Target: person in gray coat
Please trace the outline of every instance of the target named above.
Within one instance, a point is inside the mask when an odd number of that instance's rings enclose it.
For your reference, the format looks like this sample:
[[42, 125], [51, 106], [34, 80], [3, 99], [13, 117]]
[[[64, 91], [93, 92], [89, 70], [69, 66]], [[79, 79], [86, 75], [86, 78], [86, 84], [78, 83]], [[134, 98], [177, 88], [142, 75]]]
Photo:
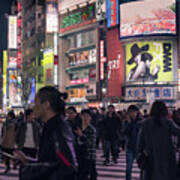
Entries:
[[180, 128], [174, 124], [174, 122], [170, 120], [169, 121], [167, 117], [168, 115], [168, 110], [164, 102], [159, 100], [154, 102], [151, 108], [150, 117], [144, 121], [143, 121], [140, 132], [139, 133], [137, 145], [137, 154], [141, 154], [144, 150], [146, 152], [148, 159], [149, 169], [148, 167], [145, 171], [144, 169], [142, 175], [142, 180], [177, 180], [177, 166], [175, 150], [173, 144], [172, 139], [172, 135], [180, 135]]

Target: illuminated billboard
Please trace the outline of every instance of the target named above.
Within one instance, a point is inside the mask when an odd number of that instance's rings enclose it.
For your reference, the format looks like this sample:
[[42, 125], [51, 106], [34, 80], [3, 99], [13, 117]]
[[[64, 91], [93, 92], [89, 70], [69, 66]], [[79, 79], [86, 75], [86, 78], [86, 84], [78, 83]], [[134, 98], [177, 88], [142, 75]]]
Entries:
[[56, 2], [47, 2], [46, 7], [46, 31], [47, 33], [51, 33], [58, 32], [58, 6]]
[[18, 83], [18, 79], [17, 70], [13, 69], [8, 69], [8, 89], [9, 101], [9, 105], [12, 106], [20, 106], [21, 104], [21, 88], [19, 84]]
[[107, 17], [107, 26], [110, 27], [115, 26], [119, 24], [119, 0], [106, 0], [106, 9], [107, 15], [106, 13]]
[[141, 1], [136, 1], [120, 4], [120, 38], [135, 36], [147, 35], [162, 34], [166, 34], [175, 35], [176, 33], [176, 1], [174, 0], [145, 0]]
[[43, 68], [43, 81], [45, 85], [53, 85], [54, 83], [54, 58], [53, 49], [47, 49], [49, 50], [45, 50], [44, 53], [44, 57], [42, 62]]
[[165, 41], [145, 41], [133, 43], [128, 43], [126, 46], [126, 81], [140, 81], [145, 83], [146, 81], [155, 82], [168, 82], [173, 81], [173, 53], [174, 55], [173, 48], [173, 42], [171, 41], [167, 41], [163, 40]]
[[17, 16], [9, 16], [8, 19], [8, 48], [11, 49], [17, 49]]
[[97, 21], [100, 21], [105, 19], [106, 17], [106, 0], [96, 0], [96, 17]]
[[7, 51], [4, 50], [3, 53], [3, 102], [4, 106], [6, 106], [7, 96], [7, 83], [8, 85], [7, 80], [7, 74], [8, 60], [8, 56]]

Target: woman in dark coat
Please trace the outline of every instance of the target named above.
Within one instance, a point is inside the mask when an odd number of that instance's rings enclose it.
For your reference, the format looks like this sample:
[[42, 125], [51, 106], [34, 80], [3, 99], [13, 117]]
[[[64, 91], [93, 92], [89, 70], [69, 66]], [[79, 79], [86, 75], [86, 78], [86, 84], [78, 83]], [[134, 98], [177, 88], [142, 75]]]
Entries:
[[144, 170], [142, 174], [142, 179], [145, 180], [176, 180], [177, 178], [176, 174], [177, 166], [175, 150], [173, 146], [173, 144], [171, 136], [174, 135], [180, 135], [180, 128], [173, 123], [174, 122], [167, 119], [168, 111], [166, 106], [164, 102], [162, 101], [155, 101], [152, 106], [150, 114], [150, 118], [146, 119], [142, 124], [142, 127], [139, 134], [139, 138], [137, 146], [137, 154], [141, 154], [144, 150], [148, 154], [149, 166], [148, 170]]

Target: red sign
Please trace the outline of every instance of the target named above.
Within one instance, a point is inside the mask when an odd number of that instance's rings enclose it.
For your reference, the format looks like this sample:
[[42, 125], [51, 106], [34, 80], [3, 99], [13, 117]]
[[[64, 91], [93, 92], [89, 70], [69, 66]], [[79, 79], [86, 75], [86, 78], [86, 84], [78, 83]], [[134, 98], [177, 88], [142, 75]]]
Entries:
[[113, 97], [118, 97], [122, 96], [122, 87], [124, 79], [124, 73], [123, 56], [123, 52], [122, 45], [119, 39], [118, 34], [118, 28], [113, 28], [115, 29], [108, 30], [107, 33], [107, 50], [108, 68], [108, 96]]
[[70, 85], [74, 85], [88, 83], [89, 82], [89, 78], [85, 78], [83, 79], [71, 80], [70, 83]]
[[102, 39], [100, 42], [100, 80], [103, 80], [104, 78], [104, 62], [106, 62], [106, 57], [104, 57], [104, 42]]

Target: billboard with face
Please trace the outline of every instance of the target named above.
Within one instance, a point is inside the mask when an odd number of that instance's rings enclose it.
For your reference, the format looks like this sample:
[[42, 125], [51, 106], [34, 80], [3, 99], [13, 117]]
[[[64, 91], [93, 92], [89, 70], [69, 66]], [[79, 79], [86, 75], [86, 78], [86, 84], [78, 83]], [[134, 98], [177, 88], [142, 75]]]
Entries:
[[144, 0], [142, 1], [137, 1], [120, 4], [120, 38], [143, 35], [162, 34], [176, 34], [176, 1], [174, 0]]
[[145, 41], [133, 43], [128, 43], [126, 46], [126, 81], [140, 81], [147, 82], [145, 81], [158, 82], [167, 82], [173, 81], [173, 42], [171, 41], [167, 41], [163, 40], [165, 41]]

